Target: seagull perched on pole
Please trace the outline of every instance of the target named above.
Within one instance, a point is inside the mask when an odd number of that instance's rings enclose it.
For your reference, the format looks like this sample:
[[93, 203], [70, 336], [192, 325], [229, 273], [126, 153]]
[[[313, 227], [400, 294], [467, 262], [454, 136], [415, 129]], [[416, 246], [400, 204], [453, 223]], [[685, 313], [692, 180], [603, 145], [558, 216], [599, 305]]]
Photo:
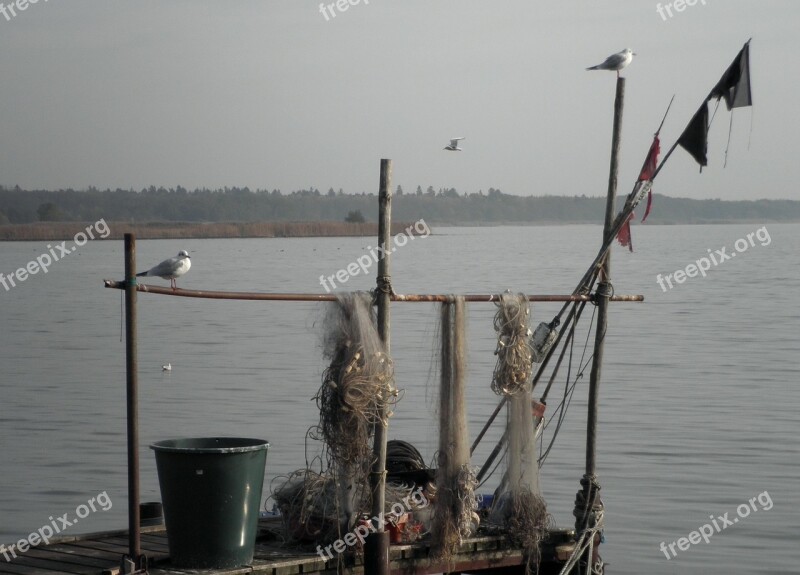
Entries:
[[453, 151], [462, 151], [462, 149], [458, 146], [458, 142], [461, 140], [465, 139], [464, 137], [460, 137], [458, 138], [452, 138], [449, 145], [443, 148], [444, 150]]
[[598, 65], [586, 69], [589, 70], [603, 70], [616, 71], [618, 79], [619, 77], [619, 72], [629, 64], [631, 63], [632, 57], [636, 55], [631, 49], [626, 48], [626, 49], [616, 54], [609, 56], [605, 61]]
[[190, 258], [187, 251], [181, 250], [176, 256], [163, 261], [147, 271], [137, 274], [137, 277], [147, 276], [156, 277], [160, 277], [163, 279], [169, 279], [173, 290], [177, 289], [176, 279], [188, 272], [191, 266]]

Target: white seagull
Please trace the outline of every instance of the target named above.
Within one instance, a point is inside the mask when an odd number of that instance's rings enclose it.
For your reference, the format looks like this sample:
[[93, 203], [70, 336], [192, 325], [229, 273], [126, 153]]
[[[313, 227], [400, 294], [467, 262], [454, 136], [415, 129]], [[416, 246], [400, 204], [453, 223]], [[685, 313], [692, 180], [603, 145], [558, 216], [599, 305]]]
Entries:
[[169, 364], [162, 365], [162, 371], [168, 372], [172, 370], [172, 368], [171, 363], [167, 363]]
[[190, 258], [187, 251], [181, 250], [177, 256], [163, 261], [147, 271], [137, 274], [137, 277], [145, 276], [158, 277], [170, 280], [172, 289], [177, 289], [176, 279], [182, 276], [188, 272], [191, 266]]
[[616, 71], [618, 79], [620, 70], [621, 70], [631, 63], [632, 57], [636, 55], [631, 49], [626, 48], [626, 49], [616, 54], [610, 56], [601, 64], [586, 69], [589, 70], [603, 70]]
[[444, 150], [453, 151], [462, 151], [462, 150], [458, 145], [459, 141], [465, 139], [464, 137], [461, 137], [457, 138], [452, 138], [449, 145], [443, 148]]

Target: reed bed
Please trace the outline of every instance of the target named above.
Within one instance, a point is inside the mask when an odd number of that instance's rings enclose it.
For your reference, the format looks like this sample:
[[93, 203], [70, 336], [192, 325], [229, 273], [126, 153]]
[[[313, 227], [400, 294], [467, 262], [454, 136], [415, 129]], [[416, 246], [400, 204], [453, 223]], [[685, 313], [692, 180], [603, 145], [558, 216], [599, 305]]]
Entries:
[[[351, 223], [328, 221], [310, 222], [218, 222], [212, 223], [158, 222], [135, 224], [124, 222], [111, 222], [107, 224], [110, 232], [106, 238], [100, 238], [96, 232], [95, 239], [122, 239], [125, 233], [134, 233], [138, 239], [194, 239], [217, 238], [268, 238], [378, 236], [378, 223]], [[0, 225], [0, 241], [42, 241], [71, 240], [78, 232], [84, 232], [93, 223], [87, 222], [49, 222], [45, 223]], [[408, 223], [397, 223], [392, 225], [392, 235], [401, 233], [414, 234], [413, 225]]]

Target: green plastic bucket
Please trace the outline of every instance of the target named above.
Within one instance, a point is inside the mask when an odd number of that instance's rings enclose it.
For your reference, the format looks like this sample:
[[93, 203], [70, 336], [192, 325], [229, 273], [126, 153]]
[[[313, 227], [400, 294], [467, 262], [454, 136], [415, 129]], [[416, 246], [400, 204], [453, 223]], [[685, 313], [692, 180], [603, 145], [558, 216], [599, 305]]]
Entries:
[[175, 566], [195, 569], [212, 568], [226, 568], [250, 565], [253, 558], [266, 460], [269, 443], [260, 439], [213, 437], [164, 440], [150, 445], [155, 454], [169, 546], [171, 563]]

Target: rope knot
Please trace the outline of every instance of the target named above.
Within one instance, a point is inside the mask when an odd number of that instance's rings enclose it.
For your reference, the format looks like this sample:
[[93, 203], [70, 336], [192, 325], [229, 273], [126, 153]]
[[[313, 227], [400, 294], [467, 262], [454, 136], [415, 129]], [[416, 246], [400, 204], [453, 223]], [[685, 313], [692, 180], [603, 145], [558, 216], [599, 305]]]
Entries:
[[391, 282], [391, 276], [387, 275], [383, 276], [378, 276], [376, 279], [376, 288], [377, 292], [384, 293], [391, 295], [395, 295]]

